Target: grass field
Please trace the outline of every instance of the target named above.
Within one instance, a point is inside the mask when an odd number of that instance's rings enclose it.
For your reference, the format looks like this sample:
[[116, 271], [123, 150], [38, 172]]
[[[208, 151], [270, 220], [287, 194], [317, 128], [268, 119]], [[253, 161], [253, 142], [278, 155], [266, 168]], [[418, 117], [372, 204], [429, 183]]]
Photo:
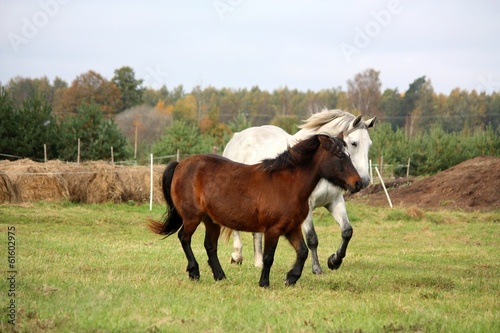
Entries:
[[[0, 248], [2, 268], [5, 274], [0, 286], [1, 312], [0, 331], [39, 332], [327, 332], [500, 332], [500, 212], [474, 213], [441, 211], [437, 212], [369, 207], [348, 203], [348, 212], [354, 228], [354, 235], [342, 267], [337, 271], [329, 271], [325, 261], [340, 243], [340, 230], [321, 209], [315, 212], [316, 227], [320, 241], [319, 255], [326, 273], [319, 276], [312, 275], [309, 259], [301, 278], [295, 286], [287, 287], [283, 282], [286, 273], [294, 261], [294, 252], [285, 239], [280, 240], [271, 274], [271, 286], [267, 289], [258, 288], [260, 270], [253, 267], [253, 252], [250, 234], [243, 234], [245, 260], [241, 266], [231, 265], [228, 260], [233, 244], [222, 242], [219, 247], [219, 255], [228, 280], [215, 282], [207, 264], [203, 244], [204, 231], [202, 225], [194, 236], [193, 247], [201, 269], [201, 281], [190, 281], [185, 271], [186, 261], [176, 236], [163, 240], [145, 228], [145, 218], [150, 217], [159, 219], [165, 208], [157, 204], [151, 213], [148, 206], [122, 205], [88, 205], [39, 203], [24, 205], [0, 205]], [[9, 280], [8, 253], [8, 230], [15, 227], [15, 283]], [[9, 307], [11, 300], [15, 301], [15, 326], [9, 323]], [[15, 295], [7, 295], [13, 287]]]

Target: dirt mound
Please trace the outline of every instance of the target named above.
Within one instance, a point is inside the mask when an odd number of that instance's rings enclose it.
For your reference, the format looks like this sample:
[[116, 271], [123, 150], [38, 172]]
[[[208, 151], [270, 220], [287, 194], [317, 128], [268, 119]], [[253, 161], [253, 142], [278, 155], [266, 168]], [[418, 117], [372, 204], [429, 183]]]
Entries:
[[[394, 206], [415, 206], [428, 209], [457, 209], [467, 211], [500, 209], [500, 157], [478, 157], [459, 164], [435, 175], [418, 180], [412, 179], [397, 180], [386, 183], [391, 200]], [[381, 205], [388, 206], [388, 202], [381, 185], [373, 185], [350, 197], [350, 199], [373, 205]]]

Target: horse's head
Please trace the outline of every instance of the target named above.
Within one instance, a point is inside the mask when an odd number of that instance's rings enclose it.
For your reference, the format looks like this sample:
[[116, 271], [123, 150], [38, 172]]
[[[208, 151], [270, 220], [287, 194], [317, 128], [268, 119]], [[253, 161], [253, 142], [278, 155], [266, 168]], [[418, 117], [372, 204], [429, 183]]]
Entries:
[[321, 152], [322, 152], [319, 164], [319, 171], [321, 177], [329, 181], [335, 185], [352, 192], [357, 192], [363, 188], [362, 180], [357, 170], [354, 166], [347, 150], [346, 149], [346, 143], [343, 139], [343, 133], [341, 133], [336, 137], [324, 134], [318, 134], [317, 136], [319, 140]]
[[360, 114], [352, 121], [344, 132], [344, 139], [347, 145], [347, 151], [349, 152], [351, 160], [360, 175], [362, 179], [363, 188], [367, 187], [370, 183], [369, 162], [369, 152], [372, 142], [369, 135], [368, 129], [374, 126], [376, 119], [376, 117], [363, 121]]
[[373, 127], [376, 120], [376, 117], [363, 121], [361, 115], [356, 117], [350, 113], [339, 110], [323, 110], [322, 112], [312, 115], [300, 128], [318, 133], [327, 133], [333, 136], [341, 132], [343, 133], [344, 139], [353, 164], [357, 170], [362, 180], [363, 188], [369, 185], [370, 180], [369, 167], [369, 150], [372, 143], [368, 131], [369, 128]]

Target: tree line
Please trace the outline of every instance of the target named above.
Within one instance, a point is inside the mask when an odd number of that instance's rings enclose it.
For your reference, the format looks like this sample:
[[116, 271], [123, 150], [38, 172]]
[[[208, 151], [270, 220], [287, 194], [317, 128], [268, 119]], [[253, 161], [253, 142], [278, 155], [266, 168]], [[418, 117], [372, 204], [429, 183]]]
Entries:
[[[467, 149], [470, 153], [460, 158], [486, 153], [498, 156], [500, 123], [500, 94], [469, 91], [456, 88], [448, 95], [434, 93], [431, 80], [423, 76], [414, 80], [405, 92], [399, 92], [397, 88], [381, 90], [380, 72], [369, 68], [348, 80], [346, 92], [339, 87], [312, 91], [301, 91], [285, 87], [269, 92], [258, 87], [234, 89], [197, 86], [187, 93], [181, 85], [169, 89], [165, 85], [158, 89], [143, 86], [143, 80], [136, 78], [132, 68], [126, 66], [115, 70], [112, 80], [108, 80], [98, 73], [91, 70], [78, 76], [69, 84], [59, 78], [49, 81], [47, 77], [37, 78], [14, 77], [2, 89], [0, 100], [0, 138], [0, 154], [20, 156], [39, 159], [44, 155], [40, 147], [44, 142], [48, 146], [49, 157], [71, 161], [76, 159], [75, 141], [82, 140], [82, 158], [87, 159], [110, 159], [109, 147], [113, 146], [116, 159], [145, 159], [151, 152], [162, 155], [172, 155], [178, 148], [186, 154], [221, 151], [233, 133], [250, 126], [274, 124], [293, 134], [302, 120], [325, 108], [337, 108], [368, 117], [378, 116], [378, 123], [371, 135], [373, 143], [371, 154], [374, 159], [384, 155], [384, 160], [396, 163], [398, 154], [389, 150], [398, 148], [405, 155], [416, 149], [408, 149], [408, 145], [420, 142], [420, 151], [429, 142], [443, 137], [452, 138], [451, 142], [471, 140], [478, 146], [477, 137], [497, 136], [488, 142], [493, 146], [488, 149]], [[420, 173], [430, 173], [440, 171], [450, 163], [436, 163], [440, 166], [424, 167], [422, 158], [415, 158], [414, 162]], [[457, 154], [447, 157], [441, 155], [442, 159], [455, 163]], [[403, 156], [401, 162], [410, 156]], [[433, 149], [431, 145], [424, 149]]]

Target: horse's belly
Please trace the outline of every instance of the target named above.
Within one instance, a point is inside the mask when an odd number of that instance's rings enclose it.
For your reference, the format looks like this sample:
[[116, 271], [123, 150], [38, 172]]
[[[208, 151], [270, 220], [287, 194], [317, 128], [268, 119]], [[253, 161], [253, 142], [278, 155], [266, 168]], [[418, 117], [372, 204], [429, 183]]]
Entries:
[[224, 149], [223, 156], [238, 162], [248, 164], [253, 164], [258, 163], [264, 159], [269, 158], [274, 158], [280, 153], [287, 149], [291, 136], [280, 128], [275, 126], [265, 125], [266, 126], [252, 127], [247, 129], [234, 135], [232, 139], [228, 143]]
[[327, 206], [337, 199], [339, 195], [342, 195], [342, 190], [338, 187], [333, 185], [326, 180], [322, 179], [321, 180], [311, 194], [309, 200], [313, 207], [314, 208]]

